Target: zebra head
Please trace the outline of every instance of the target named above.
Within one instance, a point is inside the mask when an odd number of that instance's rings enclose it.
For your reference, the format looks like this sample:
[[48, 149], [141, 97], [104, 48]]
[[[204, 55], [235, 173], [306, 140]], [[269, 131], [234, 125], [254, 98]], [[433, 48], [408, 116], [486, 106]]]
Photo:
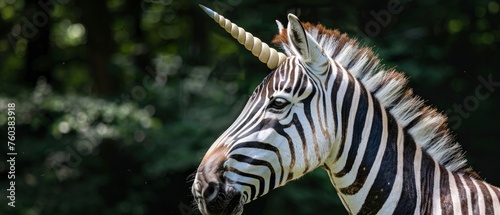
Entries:
[[[285, 185], [289, 181], [296, 179], [322, 165], [331, 153], [331, 144], [334, 140], [333, 117], [331, 111], [325, 110], [325, 104], [332, 102], [324, 89], [331, 88], [326, 82], [337, 69], [332, 59], [328, 57], [315, 39], [306, 32], [296, 16], [292, 14], [288, 14], [287, 38], [281, 38], [290, 42], [288, 57], [270, 48], [259, 40], [211, 10], [202, 6], [204, 10], [242, 44], [270, 68], [274, 69], [255, 90], [237, 119], [211, 146], [198, 167], [192, 188], [192, 192], [199, 209], [203, 214], [242, 214], [243, 205], [262, 196], [277, 187]], [[286, 30], [278, 21], [279, 31]]]

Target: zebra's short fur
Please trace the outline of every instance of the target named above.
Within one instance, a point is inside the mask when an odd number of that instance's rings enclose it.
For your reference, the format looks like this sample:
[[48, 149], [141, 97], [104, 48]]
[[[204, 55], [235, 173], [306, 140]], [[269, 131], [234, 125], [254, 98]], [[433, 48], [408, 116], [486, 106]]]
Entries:
[[[437, 161], [451, 171], [461, 171], [471, 175], [478, 176], [469, 168], [464, 168], [467, 162], [464, 156], [464, 152], [458, 142], [455, 142], [453, 136], [451, 135], [446, 122], [447, 118], [436, 109], [430, 106], [425, 105], [423, 100], [419, 97], [413, 94], [412, 89], [406, 87], [408, 80], [402, 73], [398, 72], [393, 68], [385, 70], [377, 55], [368, 47], [361, 46], [358, 41], [339, 31], [327, 29], [320, 24], [316, 25], [307, 22], [302, 24], [304, 28], [318, 43], [324, 50], [327, 55], [330, 56], [363, 83], [366, 89], [372, 92], [381, 104], [388, 109], [401, 126], [409, 130], [409, 132], [418, 144]], [[288, 39], [286, 28], [279, 22], [278, 23], [280, 34], [275, 36], [273, 43], [280, 45], [288, 56], [296, 56], [301, 54], [294, 52]]]
[[408, 79], [394, 69], [385, 69], [376, 55], [367, 47], [363, 47], [355, 40], [335, 30], [329, 30], [320, 25], [301, 23], [295, 15], [289, 13], [287, 30], [278, 22], [279, 32], [274, 41], [282, 47], [286, 54], [276, 51], [252, 35], [210, 9], [203, 7], [204, 11], [273, 71], [258, 86], [233, 124], [214, 142], [201, 162], [196, 174], [192, 189], [198, 207], [203, 214], [242, 214], [243, 205], [319, 167], [326, 170], [342, 202], [350, 214], [500, 214], [500, 189], [481, 180], [466, 164], [464, 153], [449, 133], [446, 123], [446, 117], [433, 108], [427, 105], [406, 86]]

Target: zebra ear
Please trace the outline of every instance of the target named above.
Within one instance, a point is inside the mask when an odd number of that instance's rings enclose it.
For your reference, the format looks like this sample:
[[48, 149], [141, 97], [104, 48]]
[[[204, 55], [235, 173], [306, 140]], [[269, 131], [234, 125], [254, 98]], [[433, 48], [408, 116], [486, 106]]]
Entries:
[[278, 34], [281, 33], [284, 28], [283, 24], [278, 20], [275, 20], [278, 27]]
[[[319, 67], [323, 67], [327, 65], [328, 59], [323, 49], [311, 35], [306, 32], [299, 20], [295, 15], [289, 13], [288, 18], [288, 26], [287, 30], [288, 38], [291, 43], [292, 49], [302, 60], [305, 63], [313, 69], [322, 69]], [[315, 71], [323, 71], [321, 70], [312, 70]]]

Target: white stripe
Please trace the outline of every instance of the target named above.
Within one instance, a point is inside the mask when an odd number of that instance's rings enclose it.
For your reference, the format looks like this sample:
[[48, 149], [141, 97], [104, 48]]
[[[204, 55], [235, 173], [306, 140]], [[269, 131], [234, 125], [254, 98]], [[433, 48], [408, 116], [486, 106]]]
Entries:
[[397, 206], [400, 199], [403, 186], [403, 179], [404, 173], [403, 175], [404, 153], [404, 137], [403, 133], [402, 128], [398, 126], [397, 140], [396, 144], [397, 152], [397, 167], [396, 178], [393, 185], [390, 193], [387, 200], [384, 203], [382, 207], [377, 214], [385, 215], [386, 214], [393, 214], [396, 206]]
[[490, 184], [485, 183], [485, 185], [487, 188], [490, 194], [492, 200], [491, 204], [493, 205], [494, 213], [495, 214], [500, 214], [500, 203], [498, 198], [496, 194], [492, 189], [496, 189], [494, 188], [492, 188]]
[[[373, 121], [374, 108], [373, 107], [373, 101], [369, 95], [367, 95], [368, 105], [367, 112], [363, 129], [361, 136], [361, 142], [359, 143], [359, 147], [357, 151], [357, 156], [356, 156], [351, 170], [344, 178], [339, 185], [341, 187], [346, 187], [353, 184], [355, 180], [357, 175], [367, 147], [368, 142]], [[363, 166], [363, 170], [367, 169]], [[356, 113], [350, 113], [354, 115]]]
[[[354, 91], [350, 110], [346, 134], [347, 135], [346, 140], [346, 144], [349, 143], [349, 148], [353, 146], [352, 141], [353, 137], [352, 133], [354, 129], [355, 118], [360, 98], [360, 86], [354, 81]], [[364, 145], [363, 142], [359, 143], [357, 154], [355, 158], [355, 162], [351, 168], [350, 173], [349, 171], [337, 185], [341, 187], [345, 187], [351, 184], [355, 181], [358, 170], [359, 164], [363, 157], [364, 151], [366, 147], [366, 140]], [[337, 163], [338, 166], [342, 166], [344, 169], [347, 163], [347, 158], [350, 152], [345, 150], [348, 147], [345, 147], [343, 156], [339, 160]], [[363, 132], [366, 136], [366, 130], [371, 130], [365, 128], [370, 128], [365, 126]], [[356, 165], [356, 161], [358, 161], [358, 165]]]
[[251, 197], [251, 190], [249, 186], [245, 186], [237, 183], [231, 184], [231, 186], [238, 190], [243, 192], [247, 192], [249, 195], [248, 200], [247, 198], [247, 203], [253, 200], [257, 199], [257, 192], [258, 194], [260, 188], [259, 185], [259, 181], [256, 179], [242, 176], [237, 174], [233, 172], [225, 171], [223, 177], [229, 180], [236, 181], [245, 182], [254, 185], [256, 194], [255, 195], [255, 199], [250, 199]]
[[459, 174], [460, 180], [461, 178], [463, 188], [465, 189], [467, 201], [468, 209], [468, 214], [472, 215], [473, 214], [471, 196], [471, 192], [469, 187], [465, 180], [463, 175], [461, 174]]
[[416, 146], [414, 162], [415, 183], [416, 189], [416, 206], [415, 210], [414, 215], [420, 215], [421, 199], [422, 199], [421, 192], [421, 168], [422, 152], [420, 147]]
[[[238, 148], [231, 153], [236, 154], [248, 155], [252, 154], [256, 155], [251, 157], [254, 159], [265, 160], [271, 165], [275, 173], [275, 181], [271, 182], [277, 186], [279, 186], [280, 182], [280, 177], [282, 173], [279, 161], [277, 154], [271, 151], [257, 148]], [[271, 170], [265, 166], [255, 166], [251, 165], [248, 169], [246, 168], [241, 168], [247, 172], [249, 168], [252, 174], [256, 174], [270, 180]], [[228, 159], [223, 165], [228, 166], [238, 168], [240, 163], [232, 159]], [[266, 168], [261, 171], [256, 170], [260, 168]], [[280, 139], [285, 139], [280, 136], [275, 135]], [[267, 174], [267, 170], [269, 170], [269, 174]], [[267, 186], [270, 183], [266, 182], [266, 183]]]
[[441, 203], [440, 198], [441, 200], [440, 191], [440, 166], [434, 159], [434, 167], [435, 165], [434, 172], [433, 191], [433, 199], [432, 197], [433, 205], [432, 203], [433, 210], [432, 210], [434, 214], [441, 214], [442, 212], [441, 207]]
[[[293, 178], [291, 179], [295, 179], [302, 176], [306, 167], [305, 166], [306, 161], [307, 157], [303, 152], [309, 149], [304, 149], [303, 143], [301, 138], [296, 127], [292, 126], [284, 129], [285, 132], [289, 134], [292, 141], [293, 142], [294, 154], [290, 156], [295, 157], [295, 161], [294, 166], [290, 166], [290, 171], [293, 171]], [[306, 135], [311, 135], [309, 131], [310, 131], [310, 126], [308, 121], [304, 119], [301, 123], [301, 125], [304, 131], [304, 133], [306, 140], [309, 140], [313, 139], [309, 137]], [[307, 143], [306, 146], [304, 147], [307, 147]]]
[[[337, 142], [339, 143], [342, 138], [342, 128], [349, 125], [342, 125], [342, 113], [343, 99], [345, 96], [349, 84], [349, 80], [345, 72], [341, 72], [344, 74], [342, 76], [342, 80], [337, 93], [337, 98], [336, 107], [332, 107], [333, 110], [338, 110], [337, 113], [338, 124], [337, 133], [338, 138]], [[331, 169], [333, 173], [340, 172], [338, 171], [342, 170], [345, 165], [346, 161], [346, 155], [351, 146], [351, 142], [347, 141], [349, 137], [346, 137], [346, 139], [343, 151], [341, 152], [337, 149], [338, 150], [334, 150], [333, 158], [336, 158], [340, 152], [343, 156], [339, 158], [338, 161], [333, 164]], [[347, 133], [346, 131], [346, 135], [348, 135]]]
[[481, 189], [480, 188], [476, 182], [476, 180], [472, 180], [472, 181], [476, 188], [477, 192], [476, 192], [478, 197], [478, 201], [477, 203], [479, 207], [479, 214], [485, 214], [485, 207], [484, 196]]
[[[383, 110], [381, 118], [382, 120], [382, 129], [383, 127], [381, 138], [380, 145], [375, 159], [372, 167], [363, 186], [356, 195], [347, 195], [343, 196], [347, 204], [350, 205], [351, 213], [355, 214], [358, 213], [366, 198], [370, 189], [372, 186], [375, 180], [380, 168], [383, 155], [387, 146], [388, 131], [387, 130], [388, 125], [386, 113], [383, 108], [379, 106]], [[341, 181], [337, 178], [334, 178], [336, 182]], [[341, 188], [343, 187], [338, 187]]]
[[261, 196], [269, 192], [269, 179], [271, 174], [271, 170], [265, 166], [255, 165], [243, 162], [240, 162], [231, 158], [229, 158], [224, 164], [224, 166], [229, 166], [234, 168], [244, 173], [248, 173], [260, 176], [264, 179], [264, 183], [261, 184], [259, 180], [248, 177], [248, 178], [238, 174], [231, 171], [227, 171], [224, 173], [226, 177], [234, 181], [242, 182], [246, 182], [255, 185], [258, 189], [262, 184], [263, 187], [263, 193], [259, 193], [259, 189], [256, 190], [257, 194]]
[[457, 185], [455, 180], [454, 173], [447, 171], [448, 172], [449, 184], [450, 193], [452, 201], [451, 203], [453, 206], [453, 211], [455, 215], [460, 215], [462, 214], [461, 207], [461, 202], [459, 198], [459, 193]]

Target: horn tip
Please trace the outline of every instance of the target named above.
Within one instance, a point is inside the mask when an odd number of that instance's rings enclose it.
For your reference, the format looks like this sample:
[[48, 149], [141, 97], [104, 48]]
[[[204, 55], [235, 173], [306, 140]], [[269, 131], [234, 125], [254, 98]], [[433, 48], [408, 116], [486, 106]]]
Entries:
[[199, 4], [199, 5], [204, 12], [207, 13], [212, 19], [215, 15], [215, 12], [209, 8], [201, 4]]

